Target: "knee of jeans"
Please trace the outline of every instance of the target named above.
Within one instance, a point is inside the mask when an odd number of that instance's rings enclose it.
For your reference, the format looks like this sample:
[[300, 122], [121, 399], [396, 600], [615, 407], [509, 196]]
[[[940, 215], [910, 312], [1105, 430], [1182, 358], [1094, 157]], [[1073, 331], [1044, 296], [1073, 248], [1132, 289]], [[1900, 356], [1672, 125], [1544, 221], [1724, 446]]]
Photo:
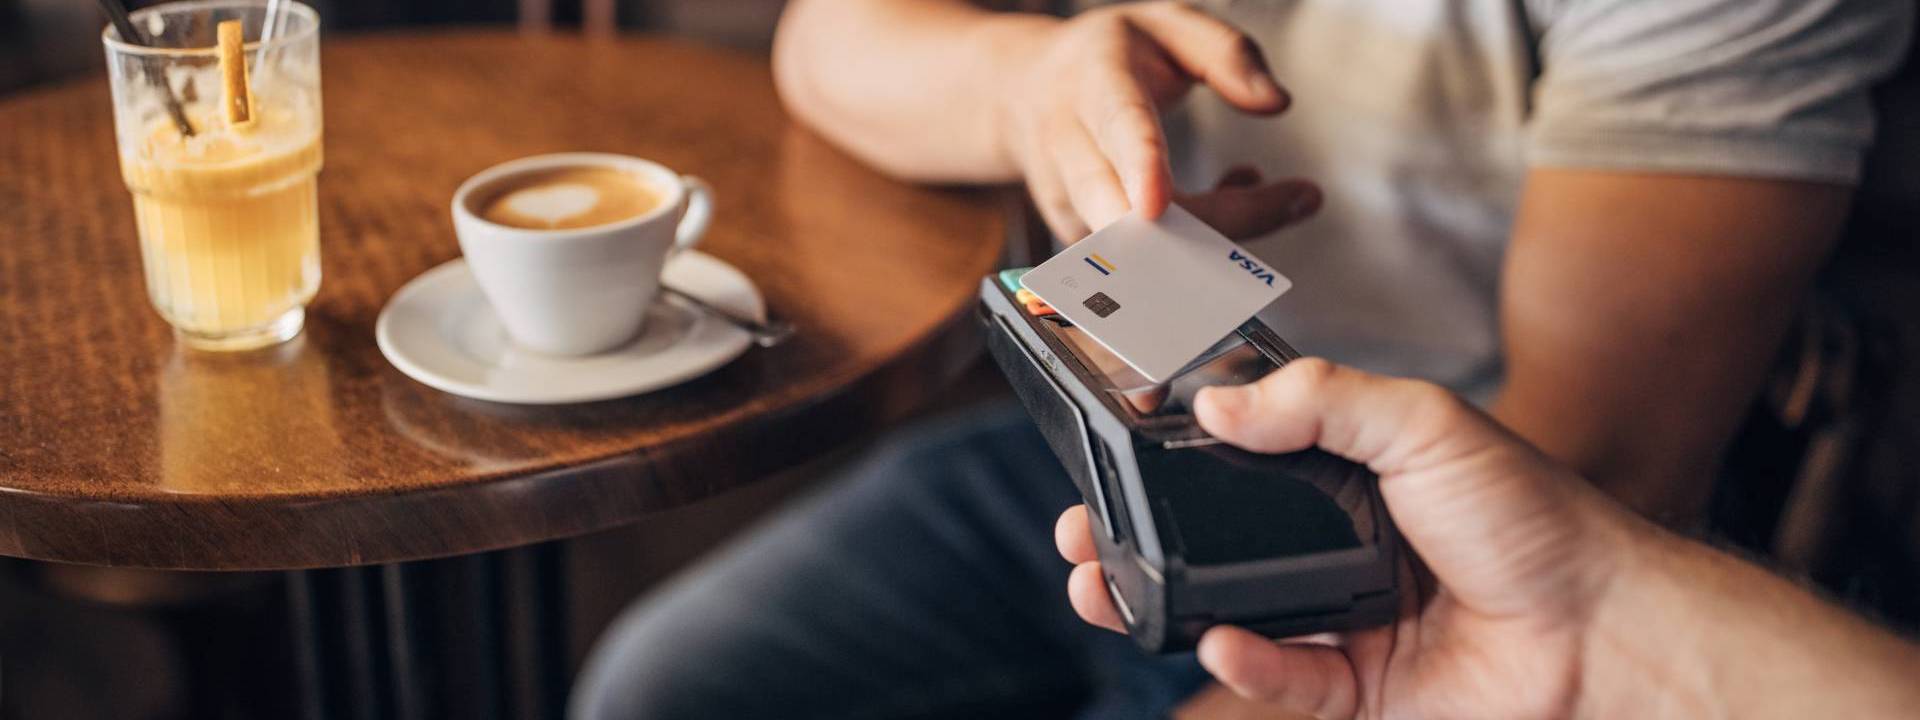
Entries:
[[1016, 408], [993, 408], [960, 420], [923, 427], [884, 443], [879, 451], [858, 469], [857, 475], [864, 478], [893, 479], [910, 476], [931, 485], [998, 485], [1018, 492], [1064, 477], [1060, 467], [1029, 419]]
[[697, 673], [721, 671], [704, 663], [689, 661], [685, 639], [674, 636], [675, 621], [652, 602], [631, 607], [601, 635], [576, 681], [569, 702], [568, 717], [577, 720], [632, 720], [642, 718], [695, 718], [711, 716], [698, 694]]

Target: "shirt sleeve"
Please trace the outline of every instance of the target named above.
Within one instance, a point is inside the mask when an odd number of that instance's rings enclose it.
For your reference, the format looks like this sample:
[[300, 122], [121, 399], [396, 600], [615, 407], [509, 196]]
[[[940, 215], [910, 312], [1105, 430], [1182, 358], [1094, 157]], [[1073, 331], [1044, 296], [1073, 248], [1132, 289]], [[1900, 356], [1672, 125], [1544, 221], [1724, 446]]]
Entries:
[[1530, 165], [1640, 171], [1692, 173], [1854, 183], [1875, 129], [1868, 89], [1900, 63], [1913, 26], [1913, 0], [1533, 0], [1541, 72], [1533, 88], [1533, 110], [1526, 135]]

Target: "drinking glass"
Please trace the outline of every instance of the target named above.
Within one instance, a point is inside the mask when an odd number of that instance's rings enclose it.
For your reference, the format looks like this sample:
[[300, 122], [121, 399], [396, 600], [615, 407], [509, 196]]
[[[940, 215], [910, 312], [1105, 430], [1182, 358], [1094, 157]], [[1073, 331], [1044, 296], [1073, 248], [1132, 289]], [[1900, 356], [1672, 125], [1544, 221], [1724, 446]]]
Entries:
[[[122, 37], [111, 25], [104, 32], [122, 174], [132, 195], [149, 297], [157, 310], [189, 347], [218, 350], [252, 349], [282, 342], [297, 334], [320, 281], [316, 179], [322, 164], [318, 14], [310, 7], [288, 0], [202, 0], [162, 4], [132, 13], [132, 24], [148, 36], [146, 46]], [[251, 119], [231, 124], [222, 103], [222, 73], [216, 41], [216, 26], [227, 20], [241, 21], [252, 106]]]

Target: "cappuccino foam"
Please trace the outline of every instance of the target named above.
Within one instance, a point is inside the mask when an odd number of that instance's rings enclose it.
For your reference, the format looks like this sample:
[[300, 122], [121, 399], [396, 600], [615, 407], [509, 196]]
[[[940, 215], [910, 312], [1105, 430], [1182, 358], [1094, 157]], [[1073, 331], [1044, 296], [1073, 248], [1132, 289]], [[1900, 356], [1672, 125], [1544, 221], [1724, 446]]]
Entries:
[[529, 171], [497, 180], [475, 193], [472, 205], [474, 213], [488, 222], [525, 229], [548, 230], [584, 228], [619, 222], [651, 212], [662, 203], [662, 194], [628, 173], [613, 168], [593, 166], [574, 166]]

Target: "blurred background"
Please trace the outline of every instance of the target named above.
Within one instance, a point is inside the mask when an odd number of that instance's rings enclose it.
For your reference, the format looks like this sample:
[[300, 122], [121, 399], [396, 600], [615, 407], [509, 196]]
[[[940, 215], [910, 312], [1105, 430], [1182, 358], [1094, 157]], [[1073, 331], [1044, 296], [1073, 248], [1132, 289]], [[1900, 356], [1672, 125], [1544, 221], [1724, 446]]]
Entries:
[[[671, 34], [734, 47], [762, 50], [769, 45], [783, 0], [488, 0], [318, 0], [310, 2], [325, 20], [328, 33], [389, 28], [480, 24], [518, 27], [528, 31], [594, 32], [635, 31]], [[94, 3], [81, 0], [0, 0], [0, 93], [103, 68], [103, 54], [97, 40], [106, 20]], [[130, 9], [156, 4], [152, 2], [128, 2]]]

